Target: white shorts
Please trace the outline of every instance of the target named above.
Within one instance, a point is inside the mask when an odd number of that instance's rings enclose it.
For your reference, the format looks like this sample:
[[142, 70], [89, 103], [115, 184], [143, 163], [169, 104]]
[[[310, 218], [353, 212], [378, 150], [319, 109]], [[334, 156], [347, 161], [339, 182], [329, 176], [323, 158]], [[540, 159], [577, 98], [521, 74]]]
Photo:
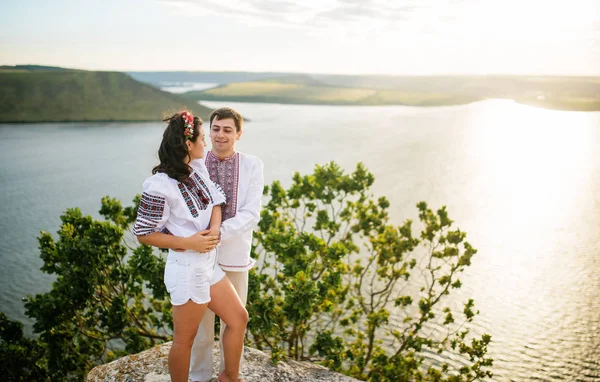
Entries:
[[191, 251], [181, 252], [170, 251], [166, 263], [164, 274], [164, 282], [171, 297], [171, 301], [172, 305], [182, 305], [186, 303], [190, 300], [197, 304], [205, 304], [210, 302], [210, 286], [215, 284], [223, 278], [225, 274], [218, 265], [216, 259], [216, 249], [208, 253], [200, 253]]

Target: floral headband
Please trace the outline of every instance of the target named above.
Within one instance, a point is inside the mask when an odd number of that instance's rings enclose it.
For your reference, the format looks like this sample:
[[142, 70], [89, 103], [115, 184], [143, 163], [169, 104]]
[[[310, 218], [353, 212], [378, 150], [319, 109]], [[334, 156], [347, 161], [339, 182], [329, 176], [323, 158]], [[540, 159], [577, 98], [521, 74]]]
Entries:
[[193, 122], [193, 118], [192, 114], [188, 111], [184, 111], [183, 113], [182, 111], [182, 118], [184, 122], [185, 129], [184, 132], [184, 136], [186, 140], [190, 140], [193, 138], [194, 132]]

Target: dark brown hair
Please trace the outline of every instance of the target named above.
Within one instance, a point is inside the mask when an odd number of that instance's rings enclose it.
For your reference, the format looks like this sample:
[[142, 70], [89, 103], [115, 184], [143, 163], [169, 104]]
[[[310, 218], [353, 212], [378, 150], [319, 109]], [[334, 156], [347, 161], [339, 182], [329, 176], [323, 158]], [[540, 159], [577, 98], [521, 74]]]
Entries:
[[211, 128], [214, 119], [219, 120], [230, 118], [234, 120], [237, 132], [241, 132], [243, 125], [243, 118], [238, 112], [233, 109], [229, 107], [223, 107], [213, 111], [210, 116], [210, 124]]
[[[185, 161], [190, 158], [184, 134], [185, 127], [182, 115], [183, 111], [162, 120], [169, 123], [163, 134], [163, 137], [158, 152], [160, 164], [152, 169], [152, 174], [163, 173], [180, 182], [185, 182], [191, 173], [192, 169]], [[195, 143], [198, 138], [202, 120], [198, 117], [194, 117], [193, 127], [194, 126], [193, 136], [190, 141]]]

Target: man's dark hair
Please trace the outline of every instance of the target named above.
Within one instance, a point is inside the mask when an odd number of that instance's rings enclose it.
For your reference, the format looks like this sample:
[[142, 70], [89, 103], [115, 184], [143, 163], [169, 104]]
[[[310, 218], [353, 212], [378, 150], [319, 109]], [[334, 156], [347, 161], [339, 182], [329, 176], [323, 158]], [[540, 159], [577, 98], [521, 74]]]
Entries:
[[238, 112], [233, 109], [229, 107], [223, 107], [213, 111], [210, 116], [210, 124], [211, 128], [214, 120], [220, 120], [230, 118], [234, 120], [237, 132], [241, 132], [243, 125], [243, 118]]

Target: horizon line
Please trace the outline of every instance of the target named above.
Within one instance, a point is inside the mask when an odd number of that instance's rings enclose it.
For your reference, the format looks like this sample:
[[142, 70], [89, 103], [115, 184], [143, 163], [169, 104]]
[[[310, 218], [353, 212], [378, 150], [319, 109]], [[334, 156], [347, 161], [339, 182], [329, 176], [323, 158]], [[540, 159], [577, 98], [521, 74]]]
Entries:
[[266, 74], [278, 74], [285, 75], [296, 74], [315, 75], [338, 76], [367, 76], [410, 77], [435, 77], [458, 76], [529, 76], [552, 77], [600, 77], [600, 73], [596, 74], [576, 74], [554, 73], [550, 74], [544, 73], [533, 73], [497, 72], [473, 73], [457, 72], [446, 72], [423, 74], [425, 73], [405, 73], [401, 74], [381, 73], [337, 73], [315, 72], [285, 71], [279, 71], [275, 70], [267, 71], [241, 70], [212, 70], [206, 69], [202, 70], [174, 69], [138, 70], [139, 69], [129, 70], [103, 69], [83, 69], [81, 68], [39, 64], [16, 64], [12, 65], [6, 64], [0, 64], [0, 67], [12, 67], [16, 68], [20, 67], [33, 66], [72, 70], [104, 72], [139, 73], [175, 73], [179, 72], [192, 73], [243, 73]]

